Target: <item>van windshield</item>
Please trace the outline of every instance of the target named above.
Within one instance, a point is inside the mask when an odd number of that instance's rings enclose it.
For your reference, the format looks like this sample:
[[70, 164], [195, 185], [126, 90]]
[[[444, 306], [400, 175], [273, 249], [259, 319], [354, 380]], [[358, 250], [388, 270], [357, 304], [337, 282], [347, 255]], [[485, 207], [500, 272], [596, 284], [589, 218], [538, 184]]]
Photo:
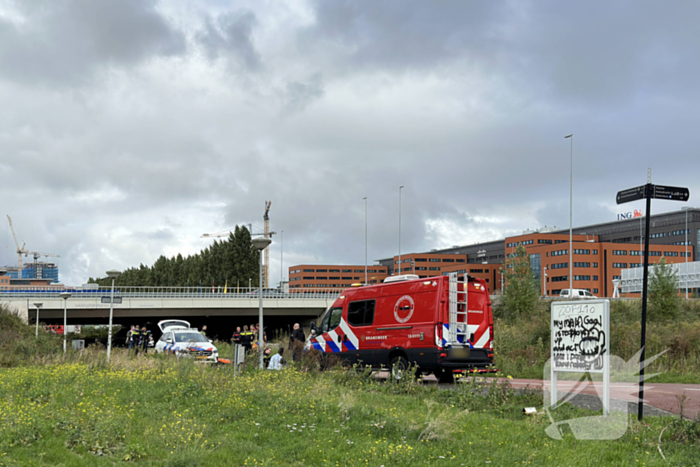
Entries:
[[340, 307], [336, 308], [331, 308], [323, 317], [320, 324], [319, 328], [318, 333], [321, 334], [328, 332], [334, 329], [339, 326], [342, 316], [343, 308]]

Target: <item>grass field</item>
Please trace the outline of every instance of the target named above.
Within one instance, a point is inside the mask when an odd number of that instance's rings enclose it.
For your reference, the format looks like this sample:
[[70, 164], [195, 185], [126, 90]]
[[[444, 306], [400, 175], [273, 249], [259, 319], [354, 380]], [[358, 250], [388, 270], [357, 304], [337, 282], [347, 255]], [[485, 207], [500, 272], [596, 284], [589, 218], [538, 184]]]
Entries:
[[[692, 465], [700, 460], [696, 423], [649, 418], [644, 425], [632, 421], [626, 435], [616, 441], [579, 441], [569, 434], [560, 441], [550, 439], [543, 430], [550, 424], [546, 417], [525, 418], [520, 412], [524, 405], [542, 405], [540, 396], [515, 396], [506, 388], [493, 386], [481, 397], [473, 384], [463, 384], [453, 391], [423, 386], [408, 379], [401, 383], [379, 383], [364, 375], [339, 370], [316, 374], [289, 369], [282, 371], [249, 371], [234, 379], [230, 367], [211, 367], [154, 356], [133, 358], [117, 350], [110, 365], [105, 364], [103, 352], [91, 351], [74, 362], [0, 369], [0, 466], [37, 465], [89, 466], [128, 463], [159, 466], [280, 465], [403, 465]], [[569, 407], [554, 417], [561, 419], [590, 414]], [[666, 462], [657, 451], [658, 434], [668, 425], [662, 446]]]

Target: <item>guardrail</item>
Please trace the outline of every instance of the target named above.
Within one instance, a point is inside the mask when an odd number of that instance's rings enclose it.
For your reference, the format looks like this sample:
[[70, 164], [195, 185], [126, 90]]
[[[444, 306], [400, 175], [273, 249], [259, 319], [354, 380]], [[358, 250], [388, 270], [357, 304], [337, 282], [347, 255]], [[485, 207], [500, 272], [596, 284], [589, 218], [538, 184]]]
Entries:
[[[114, 287], [114, 297], [133, 298], [172, 298], [191, 299], [195, 298], [204, 299], [258, 299], [260, 291], [256, 288], [202, 287], [154, 287], [136, 286]], [[31, 287], [0, 290], [0, 299], [7, 298], [22, 298], [29, 297], [60, 298], [60, 294], [64, 292], [71, 292], [71, 298], [94, 298], [109, 297], [111, 293], [111, 287], [84, 288], [76, 287], [52, 287]], [[287, 292], [277, 289], [263, 289], [262, 293], [263, 299], [287, 299], [291, 300], [310, 299], [336, 299], [343, 291], [338, 289], [314, 289], [292, 290]]]

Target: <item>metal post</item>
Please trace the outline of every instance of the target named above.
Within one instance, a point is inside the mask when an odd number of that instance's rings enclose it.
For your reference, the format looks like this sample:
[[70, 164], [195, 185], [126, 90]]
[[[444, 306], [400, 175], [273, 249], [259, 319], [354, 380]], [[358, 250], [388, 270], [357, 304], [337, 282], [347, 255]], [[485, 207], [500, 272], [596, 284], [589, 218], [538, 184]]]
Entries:
[[63, 350], [65, 354], [67, 350], [66, 340], [68, 338], [66, 337], [67, 333], [67, 299], [71, 296], [71, 292], [63, 292], [58, 295], [63, 299], [64, 303], [64, 316], [63, 339]]
[[115, 280], [122, 272], [115, 270], [110, 270], [106, 272], [108, 277], [112, 279], [112, 282], [110, 298], [110, 310], [109, 319], [108, 336], [107, 357], [107, 361], [110, 361], [111, 352], [112, 334], [113, 315], [114, 295], [114, 290]]
[[569, 274], [570, 287], [569, 298], [573, 297], [573, 250], [572, 231], [573, 209], [573, 134], [564, 137], [566, 138], [570, 138], [571, 145], [570, 156], [571, 160], [570, 169], [570, 227], [569, 258], [570, 276]]
[[644, 259], [643, 274], [642, 308], [641, 325], [641, 349], [640, 360], [639, 383], [638, 418], [641, 422], [643, 415], [644, 374], [645, 370], [644, 366], [645, 356], [646, 325], [647, 305], [647, 287], [648, 271], [649, 249], [649, 235], [651, 211], [651, 199], [653, 195], [652, 191], [653, 187], [651, 183], [648, 183], [645, 188], [646, 194], [646, 218]]
[[39, 312], [40, 308], [44, 305], [41, 303], [34, 303], [34, 305], [36, 308], [36, 314], [35, 333], [35, 337], [38, 338], [39, 315]]
[[643, 222], [644, 216], [643, 214], [640, 218], [640, 264], [643, 265]]
[[368, 282], [367, 259], [368, 258], [367, 251], [367, 247], [368, 243], [367, 238], [367, 197], [364, 197], [365, 205], [365, 282], [364, 280], [365, 286]]
[[686, 301], [688, 298], [688, 209], [686, 209], [685, 236], [685, 254], [686, 272], [685, 270], [686, 280], [685, 295]]
[[264, 330], [263, 317], [263, 299], [262, 294], [263, 290], [262, 285], [262, 259], [263, 251], [262, 249], [258, 251], [260, 255], [259, 270], [259, 276], [260, 280], [259, 285], [259, 319], [260, 327], [258, 331], [259, 337], [258, 349], [259, 355], [259, 366], [261, 370], [264, 369], [264, 345], [263, 334]]
[[112, 281], [110, 297], [110, 310], [109, 319], [108, 336], [107, 359], [108, 363], [110, 360], [111, 353], [112, 335], [113, 314], [114, 294], [114, 290], [115, 278], [112, 278]]
[[401, 273], [402, 264], [401, 263], [401, 191], [404, 186], [400, 186], [399, 189], [399, 252], [398, 256], [399, 274]]
[[543, 286], [544, 292], [543, 296], [546, 298], [547, 296], [547, 290], [546, 281], [547, 275], [546, 270], [547, 272], [547, 268], [546, 265], [543, 269], [543, 282], [544, 288]]
[[259, 285], [258, 289], [259, 299], [259, 339], [258, 343], [259, 361], [260, 369], [264, 369], [264, 338], [263, 303], [263, 266], [262, 262], [263, 258], [263, 250], [269, 246], [271, 242], [270, 237], [260, 237], [251, 240], [252, 244], [260, 253], [259, 260]]
[[284, 279], [283, 264], [283, 230], [281, 230], [281, 243], [280, 241], [281, 249], [281, 273], [280, 271], [281, 276], [280, 287], [280, 291], [283, 291], [283, 283]]

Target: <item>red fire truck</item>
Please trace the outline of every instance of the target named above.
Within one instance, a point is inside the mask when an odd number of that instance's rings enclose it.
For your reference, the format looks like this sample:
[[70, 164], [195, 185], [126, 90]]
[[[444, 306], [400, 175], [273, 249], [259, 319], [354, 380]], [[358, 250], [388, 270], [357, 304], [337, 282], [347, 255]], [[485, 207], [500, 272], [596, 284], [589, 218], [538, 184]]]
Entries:
[[491, 371], [493, 367], [493, 318], [488, 290], [483, 280], [462, 274], [453, 273], [449, 275], [421, 279], [414, 275], [394, 276], [387, 278], [382, 284], [353, 287], [345, 290], [320, 318], [318, 325], [312, 323], [311, 334], [305, 346], [306, 350], [314, 349], [326, 353], [336, 353], [352, 364], [370, 365], [373, 369], [390, 368], [394, 377], [399, 378], [410, 364], [416, 365], [420, 374], [434, 373], [441, 382], [452, 382], [455, 373], [467, 371]]

